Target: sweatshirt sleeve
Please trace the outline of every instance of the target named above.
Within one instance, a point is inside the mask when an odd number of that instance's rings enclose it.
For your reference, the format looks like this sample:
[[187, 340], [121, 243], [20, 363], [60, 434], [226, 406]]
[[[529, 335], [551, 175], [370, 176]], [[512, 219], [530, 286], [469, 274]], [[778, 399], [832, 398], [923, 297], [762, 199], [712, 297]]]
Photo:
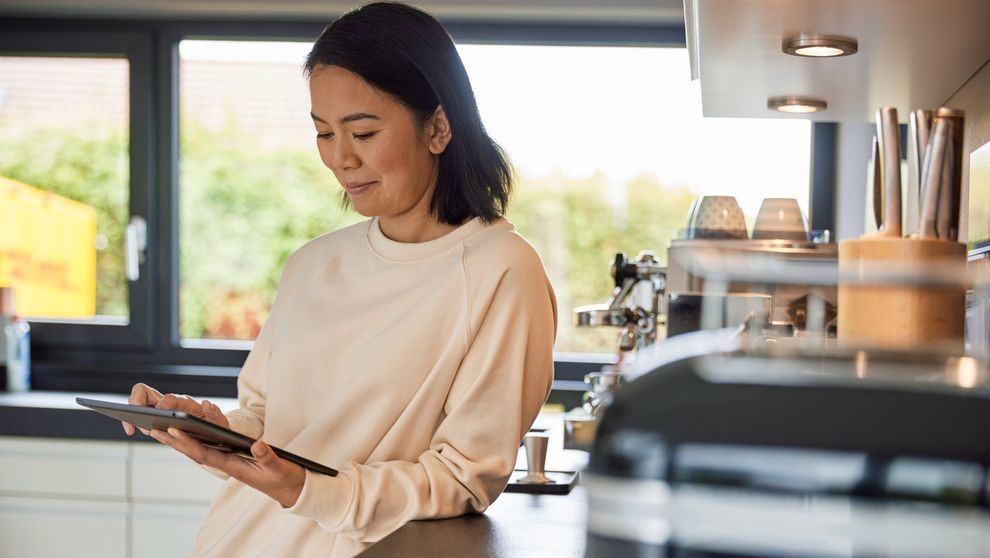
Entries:
[[344, 464], [335, 478], [306, 471], [305, 485], [295, 505], [285, 511], [317, 521], [322, 528], [368, 543], [379, 540], [410, 520], [451, 517], [472, 511], [483, 512], [503, 490], [515, 464], [520, 441], [530, 427], [550, 392], [553, 376], [553, 346], [556, 328], [556, 306], [552, 289], [536, 254], [529, 252], [523, 261], [501, 272], [492, 296], [471, 304], [488, 305], [470, 310], [481, 319], [449, 390], [442, 418], [428, 449], [415, 460]]
[[255, 439], [262, 437], [264, 430], [269, 369], [273, 340], [278, 325], [280, 309], [284, 301], [289, 300], [300, 279], [305, 277], [306, 263], [300, 263], [302, 249], [288, 257], [284, 267], [272, 308], [255, 341], [239, 373], [237, 382], [238, 408], [226, 414], [232, 430]]
[[305, 264], [300, 262], [300, 250], [290, 256], [285, 263], [271, 310], [256, 339], [239, 373], [237, 382], [238, 408], [225, 415], [230, 423], [230, 429], [249, 437], [257, 439], [262, 437], [264, 430], [270, 357], [282, 301], [289, 299], [300, 278], [304, 276]]
[[262, 436], [264, 429], [269, 356], [271, 352], [272, 337], [277, 323], [277, 308], [278, 304], [276, 300], [250, 351], [238, 376], [237, 386], [238, 398], [238, 408], [226, 414], [231, 429], [242, 434], [256, 439]]
[[[276, 306], [273, 302], [272, 310], [262, 327], [243, 365], [238, 377], [238, 408], [226, 414], [230, 429], [255, 439], [260, 438], [264, 430], [266, 391], [265, 387], [268, 375], [268, 364], [273, 333], [276, 326]], [[217, 469], [200, 464], [203, 469], [224, 481], [229, 478], [228, 474]]]

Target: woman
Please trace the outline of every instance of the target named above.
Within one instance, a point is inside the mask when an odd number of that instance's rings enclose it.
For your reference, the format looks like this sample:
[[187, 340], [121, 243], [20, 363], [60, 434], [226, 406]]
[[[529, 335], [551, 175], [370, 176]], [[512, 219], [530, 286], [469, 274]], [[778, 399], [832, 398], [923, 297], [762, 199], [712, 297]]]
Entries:
[[[351, 556], [413, 519], [449, 517], [484, 509], [500, 494], [514, 466], [518, 446], [550, 391], [556, 318], [554, 295], [537, 254], [503, 217], [511, 182], [508, 159], [484, 131], [465, 70], [448, 35], [433, 17], [403, 4], [373, 3], [343, 16], [330, 25], [316, 42], [306, 62], [319, 155], [344, 189], [346, 199], [367, 221], [321, 236], [302, 247], [287, 260], [272, 310], [238, 378], [239, 408], [225, 416], [213, 403], [159, 392], [138, 383], [130, 402], [185, 410], [259, 440], [252, 448], [254, 461], [208, 449], [178, 430], [149, 434], [231, 480], [223, 485], [199, 531], [194, 556]], [[273, 455], [268, 443], [341, 470], [336, 478], [314, 473]]]

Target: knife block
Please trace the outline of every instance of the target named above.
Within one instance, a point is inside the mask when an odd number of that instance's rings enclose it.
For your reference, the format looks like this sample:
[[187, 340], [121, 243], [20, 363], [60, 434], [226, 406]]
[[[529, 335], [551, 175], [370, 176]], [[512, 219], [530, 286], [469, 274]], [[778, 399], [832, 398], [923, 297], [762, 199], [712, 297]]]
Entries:
[[861, 273], [868, 266], [883, 266], [889, 261], [891, 271], [900, 266], [911, 269], [943, 269], [946, 264], [962, 267], [966, 263], [967, 249], [965, 244], [944, 240], [891, 237], [865, 237], [841, 242], [839, 246], [838, 327], [838, 340], [841, 346], [916, 349], [926, 346], [937, 346], [945, 349], [962, 351], [964, 347], [966, 289], [962, 286], [872, 283], [849, 280], [848, 274]]

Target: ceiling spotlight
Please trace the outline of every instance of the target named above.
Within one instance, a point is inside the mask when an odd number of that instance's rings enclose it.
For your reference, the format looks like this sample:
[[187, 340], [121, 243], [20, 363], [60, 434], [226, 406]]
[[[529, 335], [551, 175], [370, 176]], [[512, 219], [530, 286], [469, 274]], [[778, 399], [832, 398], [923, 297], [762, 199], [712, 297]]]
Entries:
[[767, 108], [787, 113], [811, 113], [821, 111], [827, 109], [827, 101], [807, 97], [793, 96], [770, 97], [767, 102]]
[[785, 38], [781, 47], [784, 53], [797, 56], [816, 57], [835, 57], [855, 54], [858, 50], [858, 43], [855, 39], [842, 37], [818, 35], [800, 35], [802, 36]]

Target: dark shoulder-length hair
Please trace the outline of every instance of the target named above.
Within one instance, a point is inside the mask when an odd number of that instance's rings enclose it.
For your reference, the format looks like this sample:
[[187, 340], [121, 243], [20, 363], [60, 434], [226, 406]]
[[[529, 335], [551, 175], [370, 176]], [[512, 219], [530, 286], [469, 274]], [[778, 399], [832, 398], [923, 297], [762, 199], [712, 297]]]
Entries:
[[467, 73], [450, 37], [438, 21], [423, 11], [401, 3], [377, 2], [365, 5], [336, 19], [320, 35], [306, 59], [305, 68], [307, 76], [322, 66], [337, 66], [352, 72], [376, 88], [390, 95], [409, 109], [424, 123], [439, 106], [443, 107], [450, 124], [452, 137], [444, 152], [440, 154], [437, 182], [430, 206], [431, 213], [440, 223], [458, 225], [475, 216], [489, 223], [505, 213], [512, 185], [512, 171], [507, 155], [485, 131]]

